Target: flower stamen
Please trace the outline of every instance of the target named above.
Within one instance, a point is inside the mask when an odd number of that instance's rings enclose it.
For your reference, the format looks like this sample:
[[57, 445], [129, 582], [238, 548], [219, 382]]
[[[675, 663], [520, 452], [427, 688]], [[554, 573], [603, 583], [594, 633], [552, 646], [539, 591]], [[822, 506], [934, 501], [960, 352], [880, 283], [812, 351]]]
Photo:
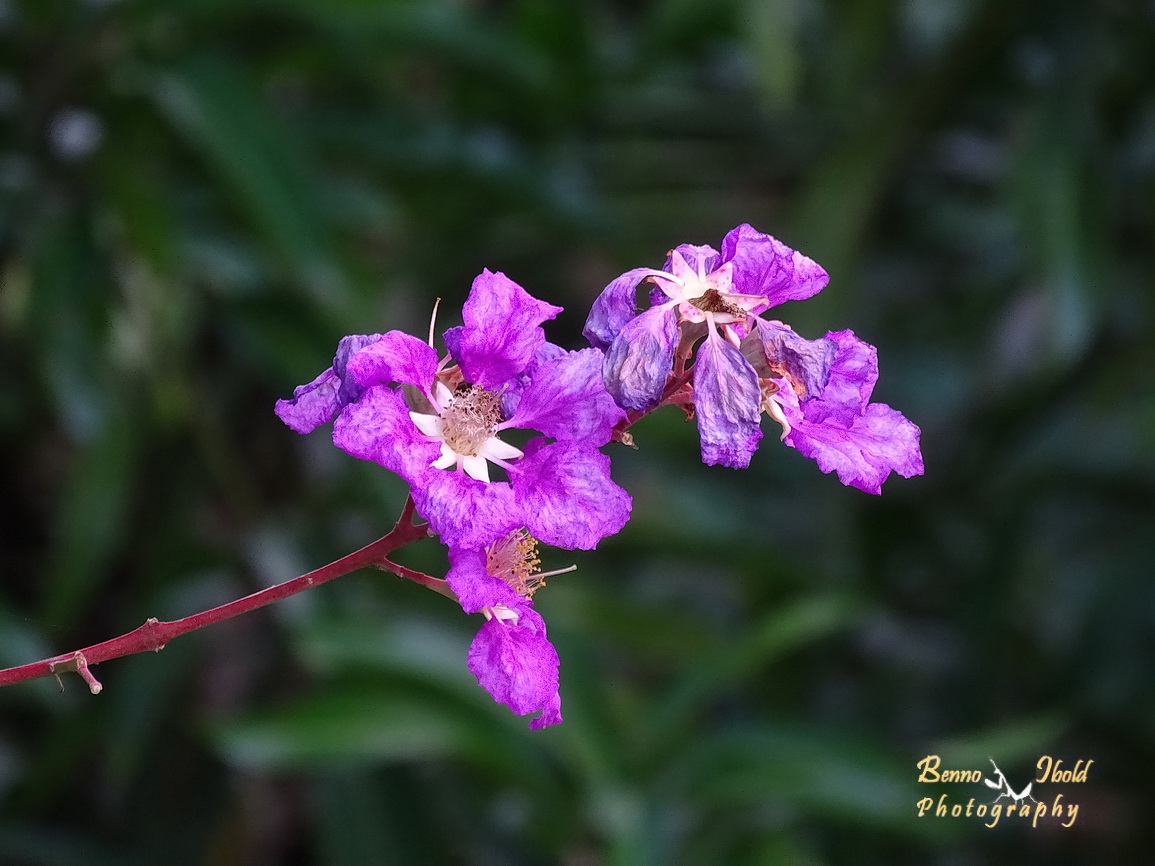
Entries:
[[539, 572], [538, 541], [524, 528], [518, 528], [486, 549], [486, 569], [487, 573], [504, 581], [522, 597], [528, 599], [540, 588], [544, 586], [546, 578], [576, 570], [576, 565], [548, 572]]

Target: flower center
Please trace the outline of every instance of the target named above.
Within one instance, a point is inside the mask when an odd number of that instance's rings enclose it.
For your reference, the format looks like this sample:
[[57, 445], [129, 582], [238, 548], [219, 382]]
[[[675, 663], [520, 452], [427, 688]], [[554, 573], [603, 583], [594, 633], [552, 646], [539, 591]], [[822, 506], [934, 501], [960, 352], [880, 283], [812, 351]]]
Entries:
[[522, 597], [531, 598], [538, 588], [545, 585], [544, 575], [537, 571], [540, 561], [537, 550], [537, 541], [523, 527], [510, 533], [504, 538], [487, 547], [486, 568], [487, 573], [504, 581]]
[[496, 426], [501, 420], [500, 400], [497, 395], [476, 385], [469, 385], [455, 393], [441, 415], [443, 440], [456, 454], [468, 457], [477, 456], [483, 443], [494, 436]]
[[451, 391], [444, 382], [437, 380], [429, 400], [423, 401], [433, 413], [409, 411], [410, 417], [420, 432], [430, 441], [440, 442], [441, 454], [429, 465], [439, 469], [457, 468], [476, 480], [489, 482], [488, 461], [507, 468], [506, 462], [524, 456], [521, 450], [502, 441], [495, 435], [497, 426], [502, 420], [500, 394], [487, 391], [478, 385], [458, 384], [456, 391]]

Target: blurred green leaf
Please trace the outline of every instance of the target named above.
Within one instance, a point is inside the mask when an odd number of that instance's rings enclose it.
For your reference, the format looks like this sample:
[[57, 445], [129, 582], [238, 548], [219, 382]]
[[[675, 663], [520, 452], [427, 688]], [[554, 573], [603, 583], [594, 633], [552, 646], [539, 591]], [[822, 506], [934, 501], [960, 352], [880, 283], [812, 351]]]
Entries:
[[875, 745], [827, 728], [804, 728], [787, 725], [763, 725], [753, 730], [720, 734], [690, 748], [681, 768], [682, 775], [672, 782], [681, 791], [719, 807], [737, 808], [742, 804], [775, 801], [810, 809], [827, 820], [865, 822], [915, 836], [936, 835], [930, 824], [914, 820], [916, 798], [912, 781], [918, 775], [913, 763], [908, 767], [899, 765]]
[[657, 707], [650, 722], [655, 743], [664, 743], [667, 752], [691, 730], [696, 718], [706, 711], [711, 702], [726, 692], [740, 687], [743, 682], [757, 679], [757, 673], [789, 653], [847, 628], [862, 616], [861, 602], [846, 596], [828, 595], [805, 598], [784, 609], [772, 612], [758, 625], [696, 660], [691, 668], [666, 695], [664, 701]]
[[348, 304], [348, 286], [331, 248], [316, 189], [317, 171], [309, 165], [298, 134], [271, 112], [241, 71], [223, 59], [204, 56], [157, 75], [153, 92], [158, 106], [195, 153], [224, 178], [239, 207], [276, 250], [289, 269], [291, 278], [321, 309], [330, 310]]
[[73, 623], [91, 601], [108, 575], [108, 568], [119, 546], [131, 536], [126, 517], [131, 501], [139, 458], [136, 452], [136, 427], [127, 415], [117, 414], [109, 417], [107, 425], [95, 439], [79, 448], [61, 499], [58, 516], [56, 556], [50, 567], [44, 587], [43, 617], [57, 628], [64, 628]]

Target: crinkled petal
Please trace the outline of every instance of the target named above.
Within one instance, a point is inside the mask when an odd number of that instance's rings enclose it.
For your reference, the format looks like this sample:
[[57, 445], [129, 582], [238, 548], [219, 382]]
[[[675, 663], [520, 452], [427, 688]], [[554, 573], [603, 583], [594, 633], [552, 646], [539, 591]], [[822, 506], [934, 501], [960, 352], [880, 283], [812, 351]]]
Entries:
[[538, 349], [530, 363], [522, 374], [510, 380], [504, 384], [501, 396], [504, 418], [510, 418], [515, 414], [525, 387], [531, 382], [537, 369], [553, 360], [563, 357], [569, 354], [568, 350], [547, 341]]
[[505, 704], [516, 714], [522, 715], [543, 710], [543, 718], [535, 720], [538, 728], [560, 720], [560, 700], [558, 696], [559, 660], [556, 651], [546, 637], [544, 624], [533, 609], [522, 607], [516, 624], [490, 619], [481, 627], [469, 650], [468, 666], [480, 684], [497, 702]]
[[430, 464], [438, 458], [441, 452], [441, 443], [427, 439], [418, 429], [409, 414], [409, 409], [402, 396], [386, 386], [379, 385], [368, 388], [357, 403], [347, 405], [334, 423], [333, 440], [335, 445], [355, 457], [375, 462], [396, 473], [416, 488], [430, 469]]
[[278, 400], [275, 407], [276, 414], [284, 423], [296, 432], [304, 434], [329, 421], [337, 414], [343, 404], [339, 397], [340, 381], [333, 369], [329, 368], [310, 383], [296, 387], [293, 396], [290, 400]]
[[670, 273], [675, 273], [673, 253], [678, 253], [692, 272], [707, 275], [716, 269], [722, 259], [717, 250], [708, 245], [699, 245], [683, 244], [670, 251], [663, 269]]
[[648, 410], [659, 402], [666, 382], [672, 368], [674, 353], [679, 337], [676, 311], [671, 303], [651, 308], [625, 325], [614, 340], [605, 358], [603, 369], [604, 384], [617, 404], [627, 410]]
[[450, 568], [446, 576], [446, 581], [457, 596], [465, 613], [475, 613], [486, 607], [492, 607], [500, 604], [517, 610], [525, 601], [504, 581], [489, 574], [486, 569], [487, 554], [485, 550], [450, 547], [448, 553]]
[[543, 446], [544, 439], [535, 439], [526, 445], [526, 455], [511, 471], [512, 484], [522, 511], [522, 518], [517, 525], [524, 525], [532, 535], [543, 543], [567, 549], [593, 549], [601, 539], [618, 532], [628, 520], [632, 502], [630, 495], [610, 479], [610, 459], [587, 443], [557, 442]]
[[558, 316], [562, 308], [537, 300], [502, 273], [494, 273], [486, 269], [474, 280], [470, 294], [463, 307], [464, 326], [448, 330], [445, 334], [445, 342], [451, 354], [460, 366], [467, 381], [488, 388], [496, 388], [524, 371], [546, 339], [540, 323]]
[[847, 427], [864, 411], [878, 377], [877, 351], [875, 347], [859, 339], [849, 330], [835, 332], [828, 332], [826, 336], [837, 348], [830, 369], [828, 379], [819, 399], [805, 401], [802, 406], [803, 413], [811, 423], [821, 423], [828, 420]]
[[609, 347], [623, 327], [637, 315], [637, 286], [648, 275], [655, 272], [650, 268], [636, 268], [622, 274], [606, 286], [593, 305], [582, 332], [591, 345], [603, 351]]
[[881, 493], [881, 486], [892, 470], [907, 478], [924, 472], [919, 440], [921, 430], [899, 412], [882, 403], [871, 404], [848, 425], [842, 425], [831, 418], [816, 423], [805, 416], [804, 409], [809, 403], [800, 407], [793, 392], [784, 384], [779, 396], [782, 409], [792, 428], [784, 439], [786, 443], [817, 463], [824, 473], [835, 472], [842, 483], [876, 495]]
[[785, 374], [803, 401], [822, 395], [830, 376], [831, 367], [838, 351], [838, 344], [831, 339], [807, 340], [782, 323], [754, 318], [755, 328], [741, 343], [742, 353], [752, 365], [761, 378], [773, 378]]
[[427, 392], [435, 377], [438, 361], [435, 350], [417, 337], [395, 330], [382, 335], [378, 340], [364, 347], [350, 356], [346, 366], [350, 376], [363, 386], [397, 383], [413, 385]]
[[771, 307], [787, 301], [808, 298], [819, 292], [827, 283], [829, 278], [825, 270], [811, 259], [793, 250], [771, 236], [757, 231], [747, 224], [742, 224], [730, 231], [723, 239], [721, 261], [733, 263], [733, 291], [740, 294], [765, 296]]
[[521, 515], [520, 503], [516, 500], [509, 482], [485, 482], [471, 478], [463, 472], [436, 469], [424, 474], [420, 484], [413, 484], [412, 494], [417, 511], [429, 522], [430, 528], [446, 545], [475, 548], [481, 548], [501, 538], [525, 523]]
[[596, 349], [590, 348], [560, 356], [535, 366], [529, 383], [525, 385], [515, 412], [502, 427], [533, 429], [559, 440], [587, 440], [599, 446], [608, 442], [613, 426], [625, 416], [608, 392], [602, 377], [603, 353]]
[[700, 437], [702, 460], [707, 465], [719, 464], [733, 468], [747, 467], [762, 435], [760, 427], [760, 409], [761, 393], [756, 373], [739, 351], [712, 331], [698, 349], [694, 366], [694, 402]]
[[553, 697], [543, 706], [541, 714], [529, 722], [529, 730], [539, 730], [545, 727], [562, 722], [560, 693], [555, 693]]
[[378, 384], [360, 382], [349, 374], [347, 368], [348, 362], [351, 357], [365, 348], [375, 343], [383, 337], [379, 334], [351, 335], [342, 338], [339, 342], [337, 350], [334, 358], [333, 369], [341, 381], [341, 388], [339, 394], [342, 401], [342, 405], [359, 399], [365, 384]]

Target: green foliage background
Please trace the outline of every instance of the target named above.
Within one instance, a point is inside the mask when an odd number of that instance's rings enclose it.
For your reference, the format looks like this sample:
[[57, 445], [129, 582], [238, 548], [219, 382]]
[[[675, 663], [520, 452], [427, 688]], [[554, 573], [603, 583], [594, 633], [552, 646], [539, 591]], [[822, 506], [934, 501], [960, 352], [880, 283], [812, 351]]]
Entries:
[[[622, 269], [659, 263], [675, 243], [715, 243], [745, 220], [823, 262], [833, 277], [827, 291], [780, 314], [808, 337], [848, 326], [879, 347], [883, 375], [875, 394], [922, 425], [926, 477], [890, 480], [881, 499], [845, 488], [769, 436], [746, 473], [700, 466], [695, 432], [669, 410], [638, 425], [638, 451], [614, 448], [616, 477], [635, 495], [634, 520], [593, 554], [552, 554], [546, 566], [580, 565], [536, 597], [563, 658], [564, 725], [535, 734], [487, 698], [463, 666], [475, 622], [442, 598], [380, 573], [360, 572], [278, 606], [97, 669], [106, 691], [93, 699], [75, 677], [24, 683], [0, 691], [0, 862], [7, 864], [508, 864], [1144, 862], [1151, 852], [1155, 714], [1155, 342], [1151, 335], [1155, 256], [1155, 8], [1150, 3], [999, 0], [668, 0], [656, 2], [497, 0], [166, 0], [0, 1], [0, 664], [16, 665], [123, 633], [150, 617], [177, 618], [311, 569], [383, 534], [405, 498], [397, 480], [334, 449], [323, 432], [298, 438], [272, 415], [272, 402], [328, 365], [340, 335], [400, 328], [423, 334], [436, 296], [447, 325], [481, 267], [503, 270], [538, 296], [568, 307], [549, 335], [575, 347], [589, 302]], [[915, 818], [916, 760], [934, 752], [949, 766], [985, 769], [989, 755], [1021, 786], [1041, 754], [1095, 760], [1086, 786], [1036, 786], [1083, 807], [1071, 831]], [[409, 565], [438, 572], [444, 559], [432, 541], [406, 553]], [[981, 785], [933, 789], [987, 802]]]

